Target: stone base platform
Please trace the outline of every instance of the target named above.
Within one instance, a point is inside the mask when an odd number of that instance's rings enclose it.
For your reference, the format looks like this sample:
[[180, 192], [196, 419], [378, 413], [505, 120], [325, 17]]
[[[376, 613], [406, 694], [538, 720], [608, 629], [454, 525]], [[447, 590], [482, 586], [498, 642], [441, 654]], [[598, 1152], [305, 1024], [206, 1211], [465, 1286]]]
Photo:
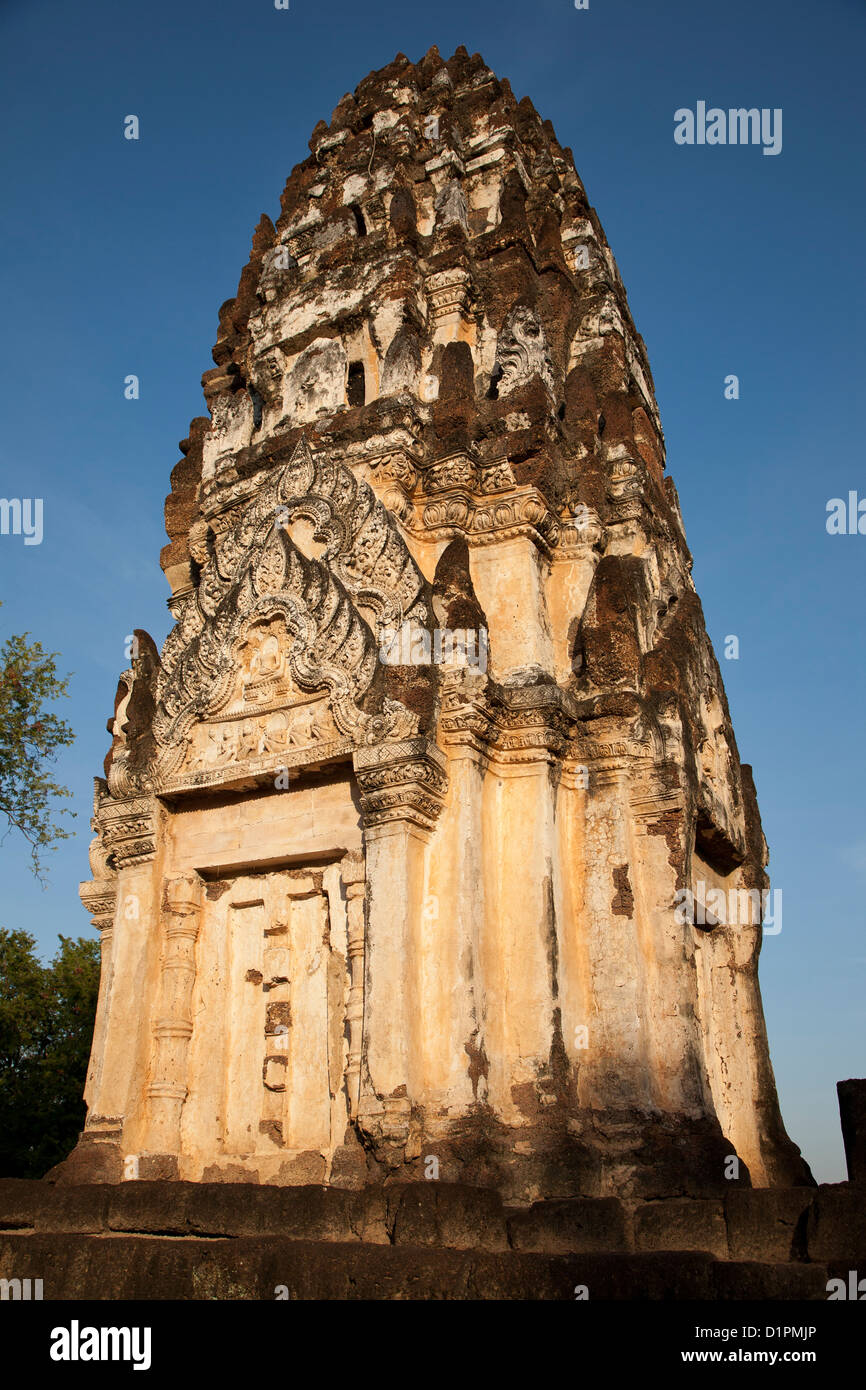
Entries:
[[0, 1183], [0, 1279], [42, 1279], [45, 1300], [180, 1299], [574, 1299], [581, 1294], [591, 1299], [738, 1299], [825, 1300], [827, 1279], [866, 1273], [866, 1186], [849, 1184], [769, 1190], [732, 1190], [723, 1200], [671, 1199], [634, 1204], [611, 1198], [546, 1201], [524, 1209], [505, 1207], [493, 1191], [435, 1182], [350, 1191], [327, 1188], [150, 1182], [79, 1186], [3, 1179]]

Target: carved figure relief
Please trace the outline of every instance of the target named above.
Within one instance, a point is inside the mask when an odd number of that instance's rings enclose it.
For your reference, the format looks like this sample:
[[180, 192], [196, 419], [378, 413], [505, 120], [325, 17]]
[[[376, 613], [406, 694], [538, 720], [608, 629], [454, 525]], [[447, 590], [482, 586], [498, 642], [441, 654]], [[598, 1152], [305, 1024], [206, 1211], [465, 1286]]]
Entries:
[[[395, 524], [368, 484], [335, 461], [313, 456], [303, 439], [288, 462], [259, 487], [253, 498], [219, 518], [219, 532], [210, 529], [199, 545], [202, 567], [198, 587], [176, 608], [177, 623], [166, 641], [155, 683], [155, 762], [147, 776], [130, 782], [122, 748], [111, 772], [115, 788], [126, 793], [165, 786], [184, 764], [216, 768], [283, 748], [318, 745], [344, 736], [359, 744], [413, 733], [418, 718], [396, 700], [371, 695], [378, 671], [377, 642], [370, 622], [392, 624], [407, 619], [429, 625], [427, 586]], [[293, 543], [285, 527], [300, 517], [313, 523], [315, 540], [324, 547], [320, 559], [307, 559]], [[314, 715], [303, 708], [283, 725], [238, 719], [242, 712], [307, 707], [314, 699], [328, 704]]]
[[498, 394], [501, 398], [529, 381], [536, 375], [540, 376], [551, 397], [555, 391], [551, 359], [543, 327], [533, 310], [523, 305], [517, 305], [508, 313], [499, 336], [496, 354], [496, 365], [500, 370], [497, 386]]
[[313, 421], [319, 413], [336, 410], [343, 404], [347, 361], [345, 350], [337, 338], [321, 338], [316, 340], [298, 356], [289, 373], [285, 406], [297, 421]]

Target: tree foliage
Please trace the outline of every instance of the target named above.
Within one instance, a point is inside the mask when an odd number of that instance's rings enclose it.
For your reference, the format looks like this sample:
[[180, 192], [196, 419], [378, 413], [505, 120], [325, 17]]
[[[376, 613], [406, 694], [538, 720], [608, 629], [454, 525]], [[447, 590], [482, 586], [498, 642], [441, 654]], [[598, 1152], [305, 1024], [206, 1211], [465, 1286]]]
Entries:
[[26, 931], [0, 929], [0, 1176], [39, 1177], [69, 1154], [84, 1124], [86, 1109], [83, 1098], [99, 989], [100, 955], [97, 941], [60, 937], [60, 947], [50, 965], [42, 965], [35, 953], [35, 939]]
[[[57, 699], [67, 695], [68, 678], [57, 677], [54, 653], [46, 653], [38, 642], [28, 641], [29, 633], [8, 637], [0, 651], [0, 817], [5, 817], [7, 830], [17, 829], [30, 844], [33, 871], [41, 880], [44, 868], [44, 852], [54, 847], [56, 841], [71, 835], [54, 817], [54, 798], [69, 798], [72, 794], [46, 774], [46, 765], [56, 758], [57, 750], [74, 742], [72, 727], [47, 708]], [[57, 815], [75, 815], [64, 807]]]

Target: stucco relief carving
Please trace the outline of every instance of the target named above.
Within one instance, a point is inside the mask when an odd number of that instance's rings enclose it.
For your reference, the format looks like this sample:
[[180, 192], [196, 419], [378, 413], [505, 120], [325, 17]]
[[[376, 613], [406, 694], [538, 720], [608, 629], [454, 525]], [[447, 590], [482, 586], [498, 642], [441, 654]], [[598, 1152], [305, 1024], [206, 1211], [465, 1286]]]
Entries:
[[[125, 737], [115, 752], [110, 778], [115, 795], [167, 787], [185, 762], [211, 769], [287, 749], [314, 748], [342, 738], [356, 745], [413, 734], [418, 716], [375, 690], [379, 670], [376, 625], [412, 620], [425, 625], [429, 620], [426, 584], [391, 518], [368, 485], [340, 463], [313, 455], [302, 440], [288, 463], [263, 484], [249, 501], [217, 519], [199, 543], [201, 570], [198, 587], [181, 602], [154, 681], [154, 758], [145, 773], [133, 773]], [[321, 557], [307, 558], [285, 529], [300, 519], [311, 523]], [[250, 718], [253, 708], [269, 712], [266, 720]], [[273, 713], [281, 709], [292, 712], [277, 720]]]
[[551, 396], [555, 390], [550, 354], [543, 327], [534, 311], [525, 305], [516, 305], [507, 315], [498, 339], [495, 364], [501, 369], [497, 384], [498, 395], [502, 397], [528, 382], [536, 375], [540, 376]]
[[254, 425], [254, 409], [249, 395], [245, 390], [219, 395], [213, 402], [211, 429], [205, 438], [203, 449], [203, 477], [209, 478], [219, 471], [221, 465], [232, 460], [237, 451], [249, 444]]
[[285, 407], [296, 421], [312, 422], [318, 414], [335, 410], [344, 403], [346, 374], [348, 363], [345, 350], [338, 339], [322, 338], [316, 340], [297, 357], [289, 372], [284, 400]]
[[90, 913], [93, 926], [102, 931], [110, 931], [115, 910], [117, 894], [117, 870], [115, 860], [104, 841], [100, 814], [103, 803], [108, 799], [107, 787], [103, 779], [95, 779], [94, 785], [93, 816], [90, 823], [94, 834], [89, 846], [89, 860], [92, 878], [79, 884], [79, 897], [86, 911]]

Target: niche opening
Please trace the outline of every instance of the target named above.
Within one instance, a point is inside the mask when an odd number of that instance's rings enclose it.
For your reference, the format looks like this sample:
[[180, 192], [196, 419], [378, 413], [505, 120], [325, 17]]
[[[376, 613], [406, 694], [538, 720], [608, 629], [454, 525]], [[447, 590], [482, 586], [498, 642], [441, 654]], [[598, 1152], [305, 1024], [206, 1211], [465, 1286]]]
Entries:
[[347, 388], [347, 402], [350, 407], [364, 406], [366, 393], [365, 384], [365, 373], [363, 363], [359, 361], [350, 362], [348, 369]]

